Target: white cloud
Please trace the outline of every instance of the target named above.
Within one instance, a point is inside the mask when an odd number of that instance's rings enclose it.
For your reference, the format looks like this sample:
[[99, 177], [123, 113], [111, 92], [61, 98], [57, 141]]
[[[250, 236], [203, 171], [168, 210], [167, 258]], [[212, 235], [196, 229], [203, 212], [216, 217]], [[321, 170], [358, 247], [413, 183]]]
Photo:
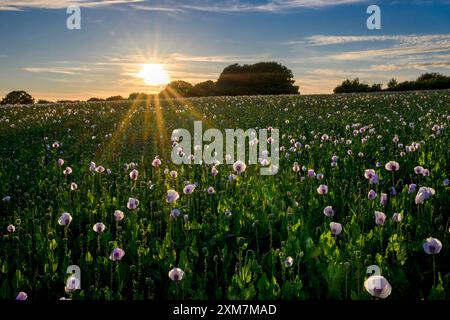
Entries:
[[145, 0], [16, 0], [13, 1], [9, 0], [5, 0], [1, 2], [0, 11], [21, 11], [27, 9], [33, 8], [48, 9], [60, 9], [69, 7], [71, 5], [76, 5], [80, 7], [94, 7], [112, 5], [143, 2]]
[[59, 74], [72, 75], [77, 74], [81, 72], [88, 71], [92, 70], [91, 69], [86, 67], [26, 67], [22, 69], [22, 70], [34, 73], [52, 73]]

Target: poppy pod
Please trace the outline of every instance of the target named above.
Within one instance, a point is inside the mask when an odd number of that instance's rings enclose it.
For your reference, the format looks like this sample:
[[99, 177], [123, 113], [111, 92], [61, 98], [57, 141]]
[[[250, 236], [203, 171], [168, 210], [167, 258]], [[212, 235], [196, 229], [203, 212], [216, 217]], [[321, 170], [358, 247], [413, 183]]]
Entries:
[[139, 200], [134, 198], [130, 198], [128, 199], [127, 208], [131, 210], [132, 210], [136, 209], [139, 205]]
[[326, 194], [328, 193], [328, 189], [327, 185], [321, 185], [317, 188], [317, 192], [322, 195]]
[[99, 222], [99, 223], [94, 224], [93, 228], [93, 232], [94, 231], [98, 233], [101, 233], [105, 231], [106, 227], [104, 224]]
[[69, 213], [65, 212], [67, 213], [63, 213], [58, 220], [58, 224], [62, 226], [67, 226], [71, 223], [72, 219], [72, 217]]
[[333, 206], [328, 206], [324, 208], [323, 212], [325, 216], [329, 217], [333, 217], [335, 213], [332, 207]]
[[423, 245], [423, 247], [424, 251], [428, 254], [437, 254], [441, 251], [442, 247], [442, 243], [437, 239], [435, 238], [429, 237]]
[[375, 221], [377, 225], [384, 225], [385, 219], [386, 219], [386, 215], [383, 212], [375, 211]]
[[372, 275], [374, 276], [370, 276], [364, 283], [364, 286], [366, 290], [371, 296], [384, 299], [388, 297], [391, 293], [392, 288], [388, 281], [382, 276], [378, 275]]
[[172, 203], [176, 201], [179, 197], [178, 191], [177, 193], [175, 190], [168, 190], [167, 192], [166, 199], [168, 203]]
[[196, 186], [193, 184], [187, 184], [183, 189], [183, 193], [187, 195], [189, 195], [193, 193], [195, 189]]
[[115, 221], [119, 221], [123, 220], [124, 216], [124, 213], [122, 211], [118, 210], [117, 209], [114, 213], [114, 219]]
[[342, 225], [339, 223], [335, 222], [331, 222], [330, 224], [330, 228], [331, 232], [333, 235], [334, 236], [335, 236], [339, 235], [342, 231]]
[[385, 169], [389, 171], [393, 171], [391, 172], [397, 171], [399, 170], [399, 166], [398, 162], [394, 161], [389, 161], [389, 162], [385, 164]]
[[243, 162], [239, 160], [237, 161], [233, 164], [233, 170], [238, 174], [239, 174], [243, 173], [246, 169], [246, 164]]
[[120, 248], [114, 248], [114, 249], [109, 258], [113, 261], [120, 261], [123, 257], [125, 255], [125, 251]]
[[183, 279], [184, 275], [184, 271], [182, 269], [178, 268], [173, 268], [173, 269], [169, 271], [168, 275], [171, 280], [174, 281], [181, 281]]
[[131, 178], [129, 179], [136, 181], [138, 178], [138, 170], [134, 169], [130, 172], [129, 176]]

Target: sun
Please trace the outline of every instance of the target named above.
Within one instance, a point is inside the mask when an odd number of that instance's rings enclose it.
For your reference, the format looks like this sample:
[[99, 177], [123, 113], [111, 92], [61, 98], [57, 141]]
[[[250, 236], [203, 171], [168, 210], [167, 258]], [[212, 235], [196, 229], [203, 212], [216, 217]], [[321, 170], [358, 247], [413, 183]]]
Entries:
[[169, 76], [163, 65], [159, 64], [143, 64], [138, 76], [143, 79], [146, 84], [152, 86], [160, 86], [168, 84], [170, 81]]

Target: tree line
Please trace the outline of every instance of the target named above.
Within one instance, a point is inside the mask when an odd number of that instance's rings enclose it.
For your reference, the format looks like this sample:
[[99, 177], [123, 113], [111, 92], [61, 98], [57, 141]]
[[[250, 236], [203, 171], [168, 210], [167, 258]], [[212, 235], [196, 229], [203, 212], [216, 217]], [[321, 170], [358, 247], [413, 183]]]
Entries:
[[399, 82], [393, 77], [387, 84], [387, 86], [384, 90], [379, 82], [371, 85], [360, 82], [359, 77], [351, 80], [349, 79], [344, 80], [341, 84], [334, 89], [334, 93], [349, 93], [370, 92], [393, 91], [427, 90], [450, 89], [450, 76], [446, 76], [439, 73], [424, 73], [417, 78], [416, 80]]

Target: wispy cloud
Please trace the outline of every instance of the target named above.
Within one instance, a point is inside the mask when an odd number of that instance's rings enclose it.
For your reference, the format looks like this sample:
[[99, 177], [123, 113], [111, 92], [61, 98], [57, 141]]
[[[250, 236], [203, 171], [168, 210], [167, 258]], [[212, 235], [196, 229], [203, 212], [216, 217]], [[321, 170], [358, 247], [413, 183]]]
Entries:
[[66, 8], [72, 5], [76, 5], [80, 7], [93, 7], [123, 4], [138, 3], [146, 0], [21, 0], [15, 1], [7, 0], [3, 0], [0, 4], [0, 11], [21, 11], [27, 9], [33, 8], [46, 9], [57, 9]]
[[372, 42], [393, 41], [402, 45], [411, 45], [433, 43], [439, 41], [446, 41], [450, 40], [450, 34], [438, 34], [418, 35], [413, 34], [409, 35], [335, 35], [313, 35], [298, 41], [292, 41], [286, 42], [283, 44], [292, 45], [301, 45], [318, 46], [333, 45], [353, 43], [364, 42]]
[[89, 71], [92, 69], [85, 67], [26, 67], [22, 70], [34, 73], [52, 73], [57, 74], [72, 75], [77, 74], [81, 72]]
[[135, 9], [146, 10], [169, 11], [199, 11], [204, 12], [227, 13], [252, 12], [285, 12], [291, 9], [302, 8], [319, 8], [340, 5], [367, 2], [367, 0], [289, 0], [270, 0], [254, 2], [250, 1], [228, 0], [230, 1], [218, 0], [201, 0], [179, 1], [169, 1], [155, 1], [143, 4], [144, 5], [132, 5]]

